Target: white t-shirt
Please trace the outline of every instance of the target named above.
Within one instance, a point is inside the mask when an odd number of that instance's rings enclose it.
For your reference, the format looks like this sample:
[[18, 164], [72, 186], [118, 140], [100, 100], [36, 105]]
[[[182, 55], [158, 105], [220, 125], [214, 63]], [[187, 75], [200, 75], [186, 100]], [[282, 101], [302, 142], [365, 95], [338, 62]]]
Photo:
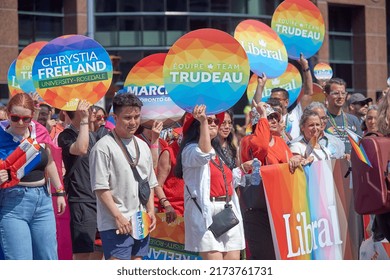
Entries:
[[300, 104], [297, 104], [293, 110], [287, 114], [283, 116], [283, 120], [285, 121], [286, 128], [285, 130], [291, 135], [292, 139], [293, 139], [297, 138], [300, 134], [299, 122], [302, 115], [302, 108]]
[[[122, 151], [112, 136], [106, 135], [97, 142], [91, 151], [89, 159], [91, 182], [92, 191], [99, 190], [110, 190], [115, 203], [122, 214], [128, 219], [139, 210], [140, 203], [138, 196], [138, 181], [133, 177], [133, 172]], [[133, 141], [137, 141], [140, 152], [140, 157], [137, 166], [138, 172], [142, 178], [148, 178], [150, 187], [153, 188], [158, 185], [157, 179], [153, 167], [153, 162], [151, 153], [147, 144], [137, 137], [133, 137], [132, 140], [122, 139], [131, 156], [136, 156], [135, 147]], [[97, 198], [97, 222], [99, 231], [103, 231], [107, 230], [116, 229], [115, 219], [110, 213], [101, 201]]]
[[308, 153], [308, 156], [312, 156], [314, 157], [314, 161], [323, 160], [327, 160], [331, 158], [331, 154], [329, 150], [328, 151], [326, 147], [321, 146], [321, 148], [315, 148], [313, 149], [307, 144], [302, 141], [297, 141], [290, 144], [290, 149], [293, 154], [299, 154], [305, 158]]

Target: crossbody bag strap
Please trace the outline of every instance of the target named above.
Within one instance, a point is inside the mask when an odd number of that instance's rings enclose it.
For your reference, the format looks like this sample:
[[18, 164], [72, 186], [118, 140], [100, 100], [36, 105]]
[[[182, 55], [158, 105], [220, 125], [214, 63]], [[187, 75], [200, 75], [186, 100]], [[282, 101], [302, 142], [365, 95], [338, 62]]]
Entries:
[[[138, 171], [135, 166], [136, 165], [133, 161], [128, 151], [124, 145], [122, 141], [116, 134], [114, 130], [113, 130], [108, 134], [113, 137], [116, 142], [121, 149], [125, 156], [125, 157], [131, 168], [135, 177], [135, 178], [138, 182], [142, 181], [142, 179], [138, 172]], [[133, 140], [135, 144], [137, 156], [139, 159], [139, 148], [135, 138]]]
[[187, 190], [191, 198], [194, 202], [197, 207], [201, 213], [202, 213], [202, 212], [201, 208], [196, 199], [197, 198], [192, 197], [190, 192], [188, 186], [186, 185]]
[[215, 165], [222, 173], [225, 187], [226, 197], [225, 203], [226, 207], [229, 206], [228, 195], [228, 190], [227, 181], [222, 159], [218, 157], [219, 163], [218, 165], [213, 159], [210, 159], [210, 160], [214, 166]]

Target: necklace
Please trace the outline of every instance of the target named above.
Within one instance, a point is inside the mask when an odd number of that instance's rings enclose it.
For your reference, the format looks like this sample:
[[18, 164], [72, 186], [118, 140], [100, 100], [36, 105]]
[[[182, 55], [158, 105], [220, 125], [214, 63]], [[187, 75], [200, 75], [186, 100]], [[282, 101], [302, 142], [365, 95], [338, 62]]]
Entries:
[[339, 128], [336, 123], [334, 116], [328, 111], [327, 112], [328, 117], [329, 115], [329, 119], [331, 126], [333, 126], [335, 130], [340, 137], [340, 138], [344, 138], [346, 137], [346, 133], [345, 129], [349, 126], [348, 125], [347, 119], [344, 112], [342, 110], [342, 123], [343, 121], [342, 129]]

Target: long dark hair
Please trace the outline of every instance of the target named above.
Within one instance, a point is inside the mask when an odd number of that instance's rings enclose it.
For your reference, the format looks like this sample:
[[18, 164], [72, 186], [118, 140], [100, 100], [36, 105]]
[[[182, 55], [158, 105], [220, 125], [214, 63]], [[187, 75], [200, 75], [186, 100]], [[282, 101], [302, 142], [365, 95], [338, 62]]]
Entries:
[[[185, 147], [189, 144], [193, 143], [197, 143], [199, 142], [200, 134], [200, 122], [197, 120], [193, 120], [192, 124], [190, 126], [187, 130], [181, 142], [180, 147], [177, 158], [177, 162], [174, 171], [174, 175], [179, 178], [183, 178], [182, 157], [182, 152]], [[215, 137], [211, 142], [212, 146], [214, 149], [216, 153], [224, 163], [228, 162], [225, 156], [223, 155], [222, 148], [219, 141], [218, 137]]]
[[[232, 130], [228, 135], [226, 139], [227, 145], [229, 149], [232, 153], [232, 155], [234, 158], [234, 160], [237, 156], [237, 147], [235, 146], [233, 142], [234, 138], [234, 131]], [[233, 120], [234, 114], [232, 110], [230, 109], [224, 112], [227, 113], [229, 115], [233, 126]], [[213, 144], [214, 141], [212, 141], [212, 144], [216, 152], [219, 147], [221, 150], [221, 154], [223, 154], [221, 145], [219, 145], [215, 147]], [[226, 158], [222, 160], [226, 163], [230, 161], [226, 161]], [[222, 155], [221, 158], [223, 158]], [[218, 137], [220, 137], [219, 135]]]

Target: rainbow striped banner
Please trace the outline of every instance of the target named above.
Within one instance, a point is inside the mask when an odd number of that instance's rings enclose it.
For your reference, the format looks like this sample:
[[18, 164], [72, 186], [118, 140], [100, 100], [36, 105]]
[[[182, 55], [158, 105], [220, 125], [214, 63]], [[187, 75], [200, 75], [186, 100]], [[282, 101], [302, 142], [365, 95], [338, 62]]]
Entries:
[[328, 161], [322, 160], [296, 170], [294, 174], [290, 174], [288, 164], [282, 164], [262, 166], [261, 169], [267, 201], [270, 220], [274, 243], [275, 253], [278, 259], [291, 260], [309, 260], [314, 259], [325, 260], [358, 259], [358, 250], [360, 243], [358, 228], [362, 218], [353, 211], [353, 193], [349, 185], [349, 177], [344, 178], [349, 166], [347, 160], [336, 160]]

